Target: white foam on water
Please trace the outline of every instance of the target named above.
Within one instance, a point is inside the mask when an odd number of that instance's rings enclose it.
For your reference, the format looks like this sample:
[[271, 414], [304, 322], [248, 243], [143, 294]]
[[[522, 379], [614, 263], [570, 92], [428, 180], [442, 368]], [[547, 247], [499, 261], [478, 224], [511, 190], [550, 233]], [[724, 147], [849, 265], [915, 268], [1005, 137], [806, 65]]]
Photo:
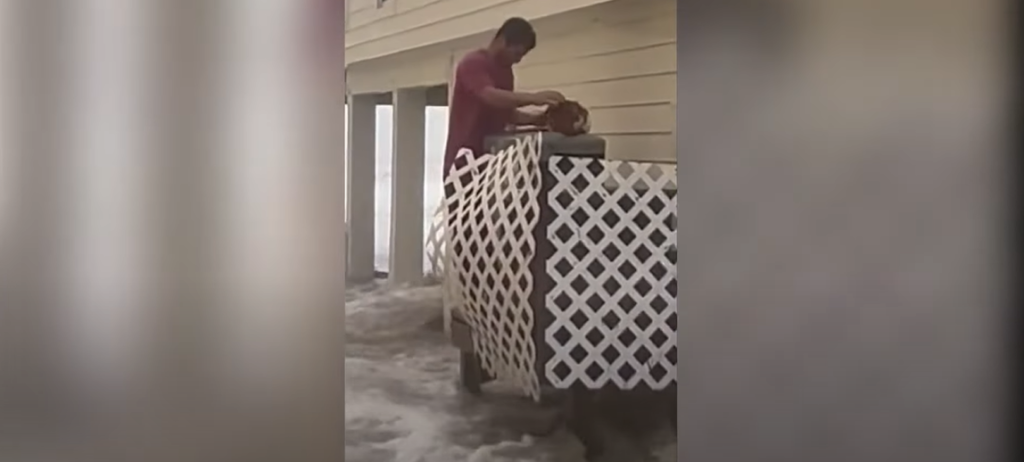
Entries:
[[346, 412], [346, 426], [360, 427], [364, 432], [353, 432], [355, 436], [365, 435], [369, 437], [367, 441], [361, 442], [357, 441], [355, 446], [365, 445], [370, 448], [386, 451], [394, 462], [422, 462], [434, 460], [455, 460], [462, 454], [453, 454], [450, 447], [445, 443], [444, 427], [450, 424], [451, 418], [427, 407], [409, 406], [390, 401], [387, 396], [370, 392], [352, 392], [347, 389]]
[[[540, 413], [527, 399], [517, 396], [514, 388], [498, 383], [488, 386], [482, 397], [469, 397], [458, 388], [458, 353], [448, 342], [438, 321], [441, 316], [441, 293], [438, 287], [412, 288], [389, 288], [379, 284], [350, 290], [346, 307], [346, 462], [582, 462], [582, 451], [578, 442], [563, 430], [550, 437], [534, 438], [526, 436], [511, 423]], [[674, 438], [657, 438], [656, 457], [631, 456], [613, 462], [670, 461], [676, 458]]]

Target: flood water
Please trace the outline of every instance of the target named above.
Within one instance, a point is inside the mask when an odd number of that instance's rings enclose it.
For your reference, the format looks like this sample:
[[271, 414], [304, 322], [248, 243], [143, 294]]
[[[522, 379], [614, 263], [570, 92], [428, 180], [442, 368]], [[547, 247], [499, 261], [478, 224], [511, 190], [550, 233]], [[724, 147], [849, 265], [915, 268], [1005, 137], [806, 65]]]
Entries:
[[[582, 445], [563, 428], [548, 436], [532, 437], [528, 432], [550, 423], [555, 411], [535, 403], [518, 390], [503, 383], [487, 383], [481, 396], [468, 395], [458, 388], [458, 352], [448, 342], [443, 331], [440, 288], [388, 289], [379, 284], [348, 290], [346, 309], [346, 462], [575, 462], [584, 460]], [[601, 425], [610, 449], [601, 462], [676, 461], [675, 435], [667, 421], [658, 420], [635, 435], [627, 435], [609, 425]], [[630, 405], [636, 412], [653, 414], [654, 408]], [[614, 422], [622, 417], [616, 414], [606, 419]]]

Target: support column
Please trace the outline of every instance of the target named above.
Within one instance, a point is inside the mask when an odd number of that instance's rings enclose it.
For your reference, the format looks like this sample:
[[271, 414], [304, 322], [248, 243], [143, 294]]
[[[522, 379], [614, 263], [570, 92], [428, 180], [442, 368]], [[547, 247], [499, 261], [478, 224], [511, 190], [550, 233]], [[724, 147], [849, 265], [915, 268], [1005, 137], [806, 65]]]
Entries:
[[389, 277], [390, 282], [395, 284], [418, 283], [423, 280], [424, 244], [423, 216], [424, 200], [424, 162], [426, 91], [420, 87], [395, 90], [393, 97], [393, 143]]
[[376, 197], [376, 95], [351, 95], [349, 103], [348, 131], [349, 135], [348, 155], [349, 171], [348, 185], [349, 209], [348, 227], [349, 235], [348, 245], [349, 249], [348, 271], [349, 279], [354, 282], [367, 282], [373, 280], [376, 243], [375, 213]]

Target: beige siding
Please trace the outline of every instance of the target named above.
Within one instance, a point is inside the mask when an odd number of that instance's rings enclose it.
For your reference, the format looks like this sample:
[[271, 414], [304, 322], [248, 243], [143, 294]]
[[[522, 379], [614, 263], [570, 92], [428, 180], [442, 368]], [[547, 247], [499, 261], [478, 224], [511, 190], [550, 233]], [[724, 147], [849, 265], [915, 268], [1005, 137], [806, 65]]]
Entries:
[[565, 31], [553, 36], [544, 36], [538, 49], [525, 60], [516, 71], [518, 88], [526, 90], [556, 89], [585, 105], [591, 112], [592, 132], [607, 139], [609, 157], [622, 159], [675, 161], [676, 83], [676, 34], [675, 1], [657, 0], [619, 1], [605, 5], [598, 22], [592, 22], [578, 29]]
[[[610, 157], [623, 159], [675, 161], [676, 85], [675, 0], [615, 0], [603, 4], [536, 21], [540, 45], [516, 69], [517, 87], [524, 90], [556, 89], [590, 108], [593, 133], [607, 138]], [[389, 91], [397, 87], [437, 85], [450, 82], [453, 62], [467, 52], [486, 43], [488, 35], [478, 35], [349, 65], [348, 85], [355, 92]]]
[[346, 59], [351, 63], [388, 55], [424, 46], [432, 45], [492, 30], [508, 17], [519, 16], [534, 20], [602, 3], [608, 0], [387, 0], [378, 8], [376, 0], [347, 0]]
[[418, 87], [445, 84], [450, 80], [453, 55], [451, 48], [437, 47], [429, 47], [415, 51], [401, 53], [369, 61], [347, 65], [346, 85], [351, 92], [358, 93], [385, 92], [404, 87]]

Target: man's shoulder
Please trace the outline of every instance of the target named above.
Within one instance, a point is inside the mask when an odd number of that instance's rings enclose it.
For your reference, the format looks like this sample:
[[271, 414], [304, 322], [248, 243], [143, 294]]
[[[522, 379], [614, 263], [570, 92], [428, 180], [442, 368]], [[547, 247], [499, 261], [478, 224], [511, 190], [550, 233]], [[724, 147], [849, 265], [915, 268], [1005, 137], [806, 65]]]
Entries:
[[485, 51], [481, 49], [477, 49], [467, 53], [459, 60], [458, 64], [459, 66], [470, 65], [478, 65], [485, 64], [489, 61]]

